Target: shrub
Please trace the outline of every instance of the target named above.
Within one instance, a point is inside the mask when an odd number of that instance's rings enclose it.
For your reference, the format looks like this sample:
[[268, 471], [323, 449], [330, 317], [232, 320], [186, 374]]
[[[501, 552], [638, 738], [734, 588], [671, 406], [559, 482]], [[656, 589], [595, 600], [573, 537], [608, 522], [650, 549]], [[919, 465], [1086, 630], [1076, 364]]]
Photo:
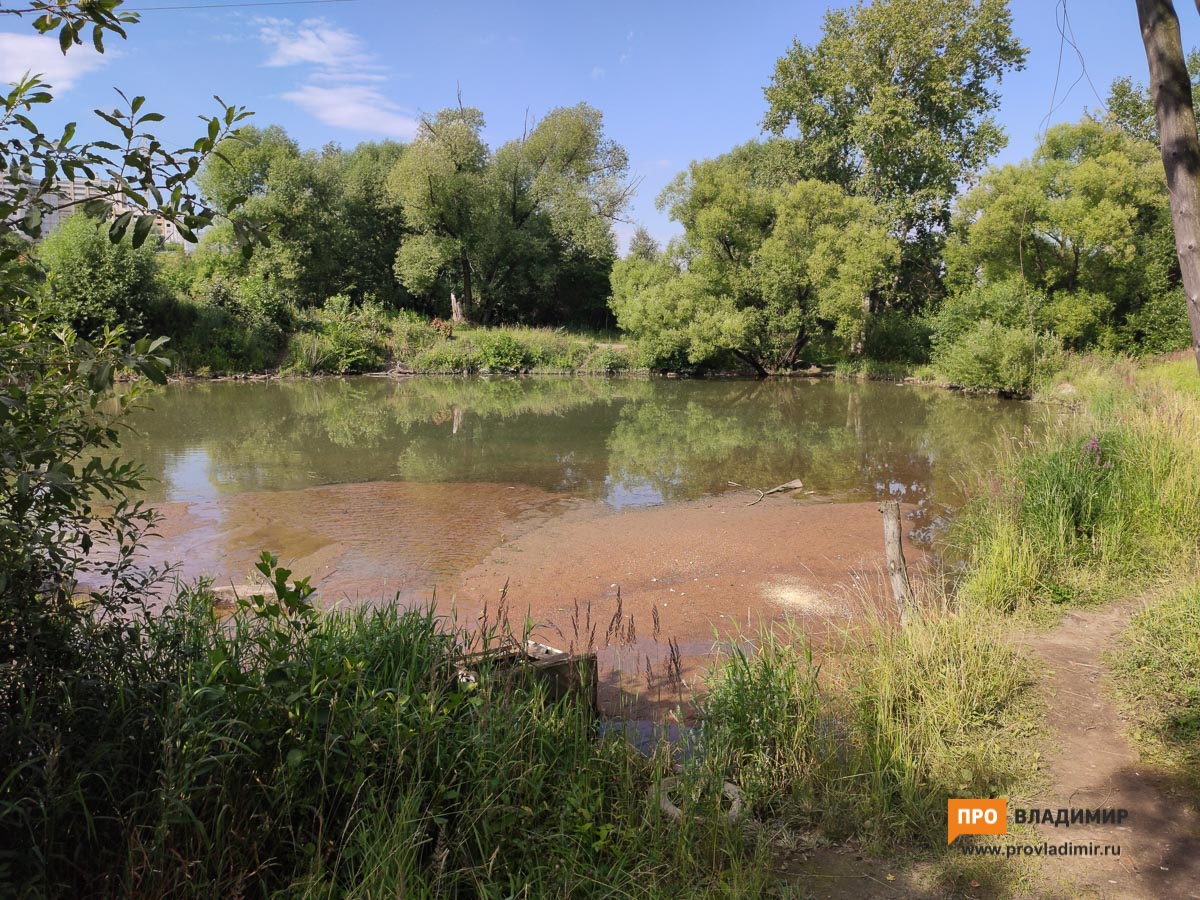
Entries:
[[94, 335], [105, 326], [124, 325], [130, 333], [141, 334], [146, 323], [147, 309], [154, 305], [160, 293], [153, 247], [149, 243], [138, 249], [133, 248], [131, 235], [114, 245], [104, 224], [82, 212], [68, 217], [59, 228], [37, 246], [36, 254], [50, 275], [50, 302], [56, 317], [86, 337]]
[[605, 347], [595, 353], [586, 360], [585, 369], [590, 372], [598, 372], [608, 375], [619, 374], [634, 368], [632, 356], [628, 351], [611, 347]]
[[368, 371], [380, 368], [385, 361], [387, 352], [384, 340], [384, 315], [381, 309], [370, 303], [355, 308], [346, 295], [336, 295], [327, 300], [307, 324], [307, 329], [295, 333], [289, 341], [285, 368], [300, 372], [338, 374]]
[[457, 339], [452, 342], [436, 344], [420, 352], [413, 358], [411, 364], [416, 371], [440, 374], [475, 374], [483, 365], [477, 350], [469, 343], [461, 339]]
[[410, 359], [417, 353], [443, 340], [443, 335], [431, 322], [427, 317], [410, 310], [401, 310], [389, 322], [393, 352], [397, 358]]
[[955, 386], [971, 390], [1000, 392], [1016, 396], [1031, 396], [1036, 386], [1052, 374], [1060, 359], [1060, 347], [1052, 336], [1014, 327], [1009, 327], [986, 320], [976, 324], [947, 345], [941, 345], [934, 360], [934, 366], [942, 378]]
[[869, 319], [864, 338], [863, 356], [871, 360], [881, 362], [922, 363], [928, 361], [932, 331], [930, 324], [924, 319], [897, 311], [889, 311]]
[[947, 297], [934, 318], [931, 338], [934, 358], [961, 340], [985, 321], [1010, 328], [1032, 328], [1038, 320], [1039, 311], [1046, 305], [1046, 297], [1040, 291], [1017, 278], [977, 285]]
[[520, 372], [528, 369], [531, 364], [531, 355], [527, 347], [510, 333], [503, 331], [480, 331], [472, 334], [471, 341], [475, 346], [480, 365], [485, 370], [495, 372]]
[[1156, 291], [1140, 306], [1131, 312], [1126, 321], [1118, 330], [1117, 345], [1120, 350], [1140, 356], [1164, 354], [1189, 346], [1191, 338], [1186, 306], [1186, 297], [1181, 289]]

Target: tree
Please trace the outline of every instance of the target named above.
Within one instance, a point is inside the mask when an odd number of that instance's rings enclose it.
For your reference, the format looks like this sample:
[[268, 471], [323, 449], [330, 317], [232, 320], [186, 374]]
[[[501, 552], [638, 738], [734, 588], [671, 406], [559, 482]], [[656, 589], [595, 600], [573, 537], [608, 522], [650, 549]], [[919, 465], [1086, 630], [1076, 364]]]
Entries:
[[[206, 132], [187, 149], [171, 153], [146, 127], [164, 117], [144, 110], [144, 98], [122, 96], [124, 107], [97, 113], [115, 132], [115, 140], [75, 143], [76, 124], [70, 122], [58, 137], [48, 137], [34, 120], [35, 108], [53, 101], [49, 86], [33, 74], [20, 80], [0, 102], [0, 628], [7, 636], [0, 648], [0, 713], [5, 719], [31, 696], [59, 697], [87, 655], [101, 652], [88, 638], [98, 639], [118, 657], [129, 628], [128, 619], [93, 617], [94, 611], [116, 613], [145, 597], [146, 576], [133, 569], [133, 554], [152, 514], [127, 494], [139, 487], [140, 469], [115, 459], [118, 413], [137, 397], [137, 385], [114, 398], [112, 388], [116, 374], [131, 371], [165, 383], [165, 361], [157, 354], [161, 343], [145, 339], [128, 347], [119, 328], [87, 341], [48, 318], [43, 273], [24, 238], [39, 238], [45, 212], [75, 206], [111, 216], [108, 238], [140, 246], [152, 235], [156, 220], [172, 221], [189, 241], [218, 214], [195, 194], [190, 181], [221, 138], [231, 133], [248, 113], [225, 103], [207, 122]], [[65, 54], [87, 34], [100, 52], [107, 34], [123, 36], [137, 14], [121, 12], [119, 0], [31, 0], [21, 8], [0, 7], [0, 14], [35, 15], [33, 27], [41, 33], [56, 31]], [[66, 204], [56, 188], [59, 177], [99, 179], [98, 198]], [[73, 601], [74, 579], [88, 572], [107, 587], [95, 590], [88, 605]], [[237, 217], [235, 230], [248, 244], [255, 239], [256, 226]], [[105, 558], [90, 553], [98, 540], [108, 544]]]
[[105, 327], [125, 326], [127, 333], [140, 333], [145, 325], [147, 309], [156, 298], [158, 291], [154, 250], [149, 244], [134, 249], [130, 235], [115, 243], [111, 241], [99, 221], [81, 212], [67, 218], [63, 224], [37, 246], [36, 256], [50, 275], [49, 287], [54, 317], [85, 337], [94, 336]]
[[[1158, 144], [1158, 128], [1153, 100], [1149, 87], [1128, 76], [1122, 76], [1112, 82], [1105, 105], [1107, 109], [1106, 120], [1136, 139]], [[1197, 87], [1197, 79], [1200, 75], [1200, 50], [1194, 49], [1187, 54], [1186, 65], [1192, 76], [1193, 96]]]
[[415, 234], [400, 247], [395, 266], [397, 278], [414, 295], [430, 295], [448, 276], [455, 319], [489, 323], [521, 316], [522, 307], [565, 276], [577, 280], [590, 261], [606, 269], [614, 254], [611, 225], [626, 208], [631, 189], [626, 180], [628, 161], [624, 149], [603, 136], [601, 113], [585, 104], [553, 110], [519, 140], [510, 141], [492, 153], [482, 140], [483, 114], [475, 108], [447, 109], [422, 120], [418, 136], [393, 169], [388, 183], [393, 197], [401, 204], [406, 224]]
[[297, 159], [301, 154], [300, 148], [281, 126], [274, 125], [263, 128], [251, 125], [242, 128], [219, 145], [217, 154], [207, 161], [197, 176], [197, 185], [201, 193], [217, 211], [224, 213], [242, 206], [251, 198], [264, 196], [267, 192], [272, 168], [287, 160]]
[[1198, 137], [1191, 82], [1184, 57], [1178, 19], [1171, 0], [1137, 0], [1139, 21], [1148, 62], [1151, 92], [1153, 96], [1162, 158], [1169, 194], [1169, 201], [1195, 357], [1200, 370], [1200, 256], [1197, 245], [1200, 240], [1200, 141]]
[[643, 227], [639, 226], [630, 240], [627, 253], [627, 258], [631, 257], [648, 261], [656, 260], [661, 254], [661, 248], [657, 240]]
[[730, 354], [761, 374], [794, 366], [813, 338], [828, 338], [844, 348], [858, 348], [872, 307], [871, 296], [891, 279], [898, 256], [897, 242], [888, 235], [881, 213], [867, 198], [849, 196], [840, 186], [812, 180], [778, 187], [770, 166], [772, 147], [752, 142], [716, 159], [694, 163], [667, 188], [658, 200], [685, 229], [683, 241], [674, 243], [664, 257], [629, 256], [614, 267], [612, 307], [622, 328], [634, 335], [651, 366], [666, 368], [714, 364]]
[[358, 303], [369, 298], [395, 307], [408, 298], [390, 271], [404, 232], [400, 209], [385, 191], [388, 173], [405, 150], [396, 142], [365, 143], [348, 152], [333, 144], [316, 151], [302, 151], [280, 126], [263, 129], [249, 128], [219, 145], [219, 153], [201, 171], [199, 181], [204, 196], [219, 210], [232, 201], [256, 218], [270, 223], [271, 245], [245, 261], [230, 251], [237, 249], [232, 228], [218, 225], [207, 233], [197, 269], [213, 278], [239, 281], [239, 289], [253, 294], [266, 283], [277, 301], [298, 308], [322, 305], [329, 297], [345, 294]]
[[[1054, 331], [1070, 346], [1080, 350], [1100, 343], [1113, 347], [1119, 330], [1147, 304], [1170, 303], [1179, 293], [1172, 260], [1161, 252], [1165, 188], [1154, 145], [1107, 124], [1086, 117], [1082, 122], [1052, 127], [1030, 160], [992, 171], [959, 202], [954, 236], [947, 249], [948, 279], [953, 289], [968, 290], [976, 284], [1021, 279], [1048, 302], [1028, 315], [1028, 323]], [[1125, 338], [1136, 345], [1136, 334]]]
[[951, 206], [960, 184], [969, 180], [1006, 141], [991, 114], [1000, 101], [996, 87], [1008, 71], [1023, 68], [1026, 51], [1014, 36], [1007, 0], [879, 0], [868, 5], [860, 1], [851, 8], [826, 12], [822, 39], [813, 47], [798, 42], [778, 61], [770, 84], [765, 90], [768, 108], [763, 127], [776, 136], [794, 136], [794, 177], [824, 180], [880, 204], [888, 213], [892, 235], [904, 241], [906, 257], [928, 286], [937, 280], [937, 236], [948, 226]]

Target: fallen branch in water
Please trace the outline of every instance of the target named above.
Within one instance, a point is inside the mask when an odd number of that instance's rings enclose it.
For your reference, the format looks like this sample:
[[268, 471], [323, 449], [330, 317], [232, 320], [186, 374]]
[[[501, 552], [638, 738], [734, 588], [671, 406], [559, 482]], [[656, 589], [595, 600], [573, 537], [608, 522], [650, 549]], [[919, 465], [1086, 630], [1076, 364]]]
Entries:
[[765, 491], [756, 489], [759, 495], [757, 499], [751, 502], [748, 506], [752, 506], [757, 504], [763, 500], [767, 495], [799, 489], [804, 487], [803, 482], [799, 479], [795, 479]]

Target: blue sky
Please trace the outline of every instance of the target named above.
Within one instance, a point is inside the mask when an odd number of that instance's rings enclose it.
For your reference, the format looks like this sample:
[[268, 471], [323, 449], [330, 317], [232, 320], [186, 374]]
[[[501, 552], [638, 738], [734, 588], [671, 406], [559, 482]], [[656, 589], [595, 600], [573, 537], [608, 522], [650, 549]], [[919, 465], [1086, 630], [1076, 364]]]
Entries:
[[[387, 0], [354, 0], [334, 3], [146, 12], [127, 43], [112, 41], [105, 57], [78, 47], [64, 60], [55, 41], [8, 21], [0, 35], [0, 81], [11, 81], [28, 68], [45, 72], [59, 94], [49, 120], [78, 120], [83, 137], [93, 108], [115, 104], [114, 86], [147, 95], [148, 107], [168, 115], [159, 132], [174, 140], [196, 135], [193, 114], [213, 109], [213, 93], [254, 110], [257, 124], [281, 123], [303, 146], [411, 136], [418, 114], [453, 104], [460, 85], [464, 102], [486, 112], [488, 141], [495, 145], [519, 134], [527, 113], [535, 118], [555, 107], [585, 101], [604, 111], [607, 133], [626, 147], [641, 185], [629, 216], [664, 241], [679, 229], [653, 206], [659, 190], [692, 159], [710, 157], [758, 135], [764, 107], [762, 92], [777, 59], [795, 39], [817, 41], [826, 2], [654, 2], [404, 3]], [[1027, 69], [1004, 80], [999, 118], [1010, 138], [997, 163], [1029, 156], [1048, 117], [1059, 59], [1058, 0], [1013, 0], [1015, 31], [1030, 50]], [[1146, 68], [1133, 0], [1066, 0], [1071, 25], [1092, 82], [1102, 98], [1113, 77], [1128, 73], [1144, 81]], [[1065, 47], [1052, 121], [1072, 120], [1099, 104], [1072, 48]], [[1186, 46], [1200, 45], [1200, 20], [1191, 3], [1178, 3]], [[126, 9], [189, 5], [207, 0], [128, 0]], [[620, 226], [617, 233], [626, 238], [633, 226]]]

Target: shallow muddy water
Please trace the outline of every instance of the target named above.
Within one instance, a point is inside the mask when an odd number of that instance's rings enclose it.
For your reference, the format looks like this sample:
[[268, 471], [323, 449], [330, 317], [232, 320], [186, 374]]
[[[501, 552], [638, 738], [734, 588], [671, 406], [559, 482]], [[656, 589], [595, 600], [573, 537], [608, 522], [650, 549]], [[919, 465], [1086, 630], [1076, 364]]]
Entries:
[[487, 560], [503, 563], [512, 541], [538, 530], [551, 555], [562, 516], [573, 517], [572, 540], [586, 542], [589, 528], [578, 516], [599, 517], [672, 503], [761, 490], [800, 477], [807, 488], [791, 500], [865, 501], [892, 494], [911, 504], [909, 522], [916, 542], [928, 544], [945, 512], [961, 501], [959, 482], [988, 460], [1004, 434], [1020, 434], [1037, 414], [1029, 405], [906, 386], [824, 380], [716, 381], [536, 377], [485, 379], [421, 377], [396, 381], [376, 378], [173, 385], [147, 397], [131, 421], [136, 433], [125, 439], [125, 453], [147, 466], [149, 497], [166, 513], [153, 558], [180, 561], [184, 576], [208, 574], [241, 584], [261, 550], [272, 550], [320, 587], [324, 596], [356, 598], [458, 596], [464, 577]]

